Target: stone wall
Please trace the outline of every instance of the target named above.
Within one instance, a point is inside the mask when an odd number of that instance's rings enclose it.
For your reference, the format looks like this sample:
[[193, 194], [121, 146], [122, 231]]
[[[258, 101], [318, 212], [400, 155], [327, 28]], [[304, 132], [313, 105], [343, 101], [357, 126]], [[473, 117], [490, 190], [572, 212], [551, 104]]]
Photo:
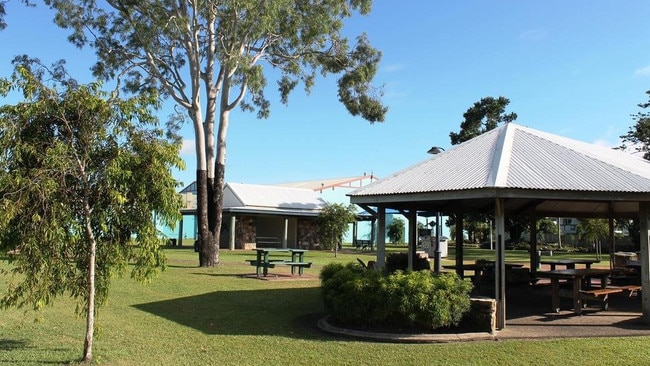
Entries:
[[314, 249], [319, 247], [319, 243], [318, 226], [316, 220], [312, 219], [299, 219], [297, 225], [297, 240], [300, 247], [308, 249]]
[[254, 218], [250, 216], [238, 216], [236, 222], [236, 228], [235, 249], [256, 249], [256, 223]]
[[470, 299], [471, 303], [470, 311], [465, 316], [462, 321], [463, 326], [474, 331], [479, 331], [495, 333], [496, 329], [496, 300], [492, 298], [482, 297], [474, 297]]

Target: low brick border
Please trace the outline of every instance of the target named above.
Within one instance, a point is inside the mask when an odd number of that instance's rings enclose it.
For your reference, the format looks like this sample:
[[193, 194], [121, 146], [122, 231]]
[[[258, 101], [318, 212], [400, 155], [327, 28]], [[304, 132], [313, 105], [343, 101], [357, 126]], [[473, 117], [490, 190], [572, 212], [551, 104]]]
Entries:
[[326, 332], [334, 334], [353, 337], [386, 342], [401, 343], [441, 343], [496, 340], [496, 335], [488, 332], [458, 333], [449, 333], [443, 334], [425, 333], [411, 334], [374, 332], [355, 330], [337, 327], [332, 325], [328, 322], [329, 314], [319, 320], [317, 324], [320, 329]]

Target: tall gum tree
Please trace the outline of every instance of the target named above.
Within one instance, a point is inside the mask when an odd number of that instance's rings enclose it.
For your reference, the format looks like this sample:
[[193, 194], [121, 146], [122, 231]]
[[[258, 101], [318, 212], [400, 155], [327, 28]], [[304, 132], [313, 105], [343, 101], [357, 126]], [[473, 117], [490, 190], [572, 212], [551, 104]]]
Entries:
[[383, 121], [387, 110], [381, 101], [381, 91], [371, 86], [382, 54], [371, 46], [365, 35], [360, 35], [352, 45], [342, 34], [343, 20], [357, 13], [368, 14], [372, 0], [222, 0], [218, 1], [180, 0], [139, 1], [127, 0], [46, 0], [47, 4], [56, 9], [56, 24], [73, 31], [68, 39], [79, 47], [88, 45], [96, 50], [98, 61], [93, 70], [95, 75], [103, 79], [116, 79], [122, 88], [132, 92], [155, 88], [186, 110], [195, 132], [199, 262], [200, 266], [216, 266], [219, 262], [219, 232], [221, 227], [227, 134], [231, 111], [238, 106], [247, 111], [256, 111], [259, 118], [269, 117], [270, 103], [265, 94], [268, 71], [274, 68], [278, 75], [277, 86], [281, 102], [286, 104], [290, 93], [301, 83], [309, 93], [318, 75], [338, 74], [338, 98], [350, 113], [374, 123]]

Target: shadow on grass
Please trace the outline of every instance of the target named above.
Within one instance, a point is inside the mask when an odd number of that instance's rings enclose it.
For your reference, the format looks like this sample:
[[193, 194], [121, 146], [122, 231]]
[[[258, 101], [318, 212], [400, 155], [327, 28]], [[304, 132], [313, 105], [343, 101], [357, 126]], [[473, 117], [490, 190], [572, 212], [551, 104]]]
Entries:
[[273, 335], [297, 338], [327, 338], [319, 331], [316, 323], [324, 314], [319, 288], [298, 288], [292, 289], [248, 290], [234, 291], [218, 291], [194, 296], [134, 305], [138, 309], [201, 332], [212, 335]]
[[3, 351], [9, 351], [17, 349], [26, 348], [28, 345], [28, 341], [24, 340], [2, 339], [0, 339], [0, 350]]

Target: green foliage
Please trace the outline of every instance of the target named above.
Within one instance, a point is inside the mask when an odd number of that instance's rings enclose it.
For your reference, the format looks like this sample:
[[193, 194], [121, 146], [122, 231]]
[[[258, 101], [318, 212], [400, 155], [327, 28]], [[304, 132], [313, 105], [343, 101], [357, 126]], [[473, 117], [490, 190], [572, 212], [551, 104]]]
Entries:
[[403, 241], [405, 226], [405, 221], [400, 218], [396, 217], [386, 226], [387, 235], [391, 243], [402, 243]]
[[537, 231], [541, 233], [550, 234], [556, 233], [558, 232], [558, 228], [554, 221], [549, 218], [541, 218], [543, 219], [538, 219], [536, 223], [537, 227]]
[[277, 77], [277, 89], [282, 103], [287, 105], [289, 94], [301, 83], [308, 94], [318, 75], [338, 74], [338, 98], [353, 116], [359, 115], [372, 123], [383, 121], [387, 112], [381, 101], [382, 91], [371, 85], [382, 53], [372, 47], [365, 35], [359, 35], [353, 45], [342, 35], [343, 21], [355, 13], [366, 14], [370, 11], [372, 0], [285, 0], [263, 1], [254, 0], [185, 2], [165, 0], [156, 2], [120, 0], [99, 3], [94, 0], [44, 0], [56, 13], [55, 21], [59, 26], [71, 30], [69, 40], [78, 47], [92, 46], [99, 58], [93, 69], [94, 75], [102, 80], [118, 79], [117, 86], [135, 94], [160, 91], [162, 97], [171, 97], [177, 105], [186, 110], [195, 130], [197, 151], [197, 216], [199, 235], [199, 261], [202, 266], [218, 265], [221, 215], [226, 164], [226, 145], [230, 114], [237, 106], [246, 111], [257, 112], [258, 118], [269, 118], [271, 104], [266, 95], [269, 77]]
[[[646, 160], [650, 160], [650, 112], [642, 111], [632, 115], [632, 117], [635, 123], [625, 135], [620, 136], [623, 142], [622, 149], [627, 148], [627, 143], [631, 143], [633, 148], [637, 151], [644, 152], [643, 156]], [[644, 103], [638, 104], [638, 106], [644, 110], [650, 107], [650, 100]], [[645, 93], [650, 97], [650, 89]]]
[[365, 327], [389, 327], [395, 329], [408, 329], [431, 330], [457, 325], [470, 307], [470, 298], [471, 284], [458, 278], [455, 274], [445, 274], [435, 275], [428, 271], [407, 272], [397, 271], [386, 276], [372, 270], [363, 270], [359, 265], [351, 263], [344, 266], [340, 264], [325, 265], [321, 274], [321, 286], [324, 303], [336, 321], [351, 325]]
[[141, 281], [150, 281], [165, 265], [165, 257], [159, 245], [154, 218], [167, 225], [175, 225], [182, 202], [176, 193], [177, 185], [170, 170], [183, 164], [178, 155], [180, 139], [169, 140], [150, 111], [158, 102], [155, 94], [144, 94], [125, 100], [107, 98], [99, 84], [79, 85], [71, 79], [60, 83], [61, 90], [45, 85], [34, 63], [18, 66], [8, 87], [2, 90], [3, 95], [14, 89], [23, 93], [25, 102], [0, 107], [0, 186], [3, 193], [0, 199], [0, 248], [17, 249], [19, 254], [15, 256], [7, 291], [0, 301], [2, 307], [29, 306], [37, 310], [53, 302], [55, 298], [66, 294], [78, 300], [77, 312], [88, 315], [90, 304], [105, 304], [111, 280], [132, 265], [131, 275]]
[[581, 219], [577, 227], [578, 235], [582, 238], [590, 242], [594, 242], [601, 238], [607, 238], [609, 234], [609, 227], [607, 219]]
[[[408, 253], [398, 252], [400, 253], [391, 253], [387, 255], [386, 260], [386, 270], [389, 274], [398, 270], [406, 271], [408, 267]], [[429, 270], [431, 269], [429, 261], [427, 259], [417, 256], [416, 257], [413, 262], [413, 271], [425, 270]]]
[[356, 211], [354, 205], [345, 205], [338, 203], [333, 204], [327, 204], [320, 213], [317, 220], [318, 224], [318, 228], [321, 246], [324, 249], [333, 249], [342, 245], [343, 239], [345, 234], [348, 229], [349, 224], [356, 221]]
[[504, 114], [506, 106], [510, 103], [509, 99], [501, 96], [496, 99], [492, 97], [486, 97], [477, 102], [463, 114], [464, 120], [461, 124], [459, 133], [450, 132], [450, 137], [452, 145], [460, 144], [497, 127], [499, 123], [507, 123], [516, 120], [518, 114], [514, 113]]

